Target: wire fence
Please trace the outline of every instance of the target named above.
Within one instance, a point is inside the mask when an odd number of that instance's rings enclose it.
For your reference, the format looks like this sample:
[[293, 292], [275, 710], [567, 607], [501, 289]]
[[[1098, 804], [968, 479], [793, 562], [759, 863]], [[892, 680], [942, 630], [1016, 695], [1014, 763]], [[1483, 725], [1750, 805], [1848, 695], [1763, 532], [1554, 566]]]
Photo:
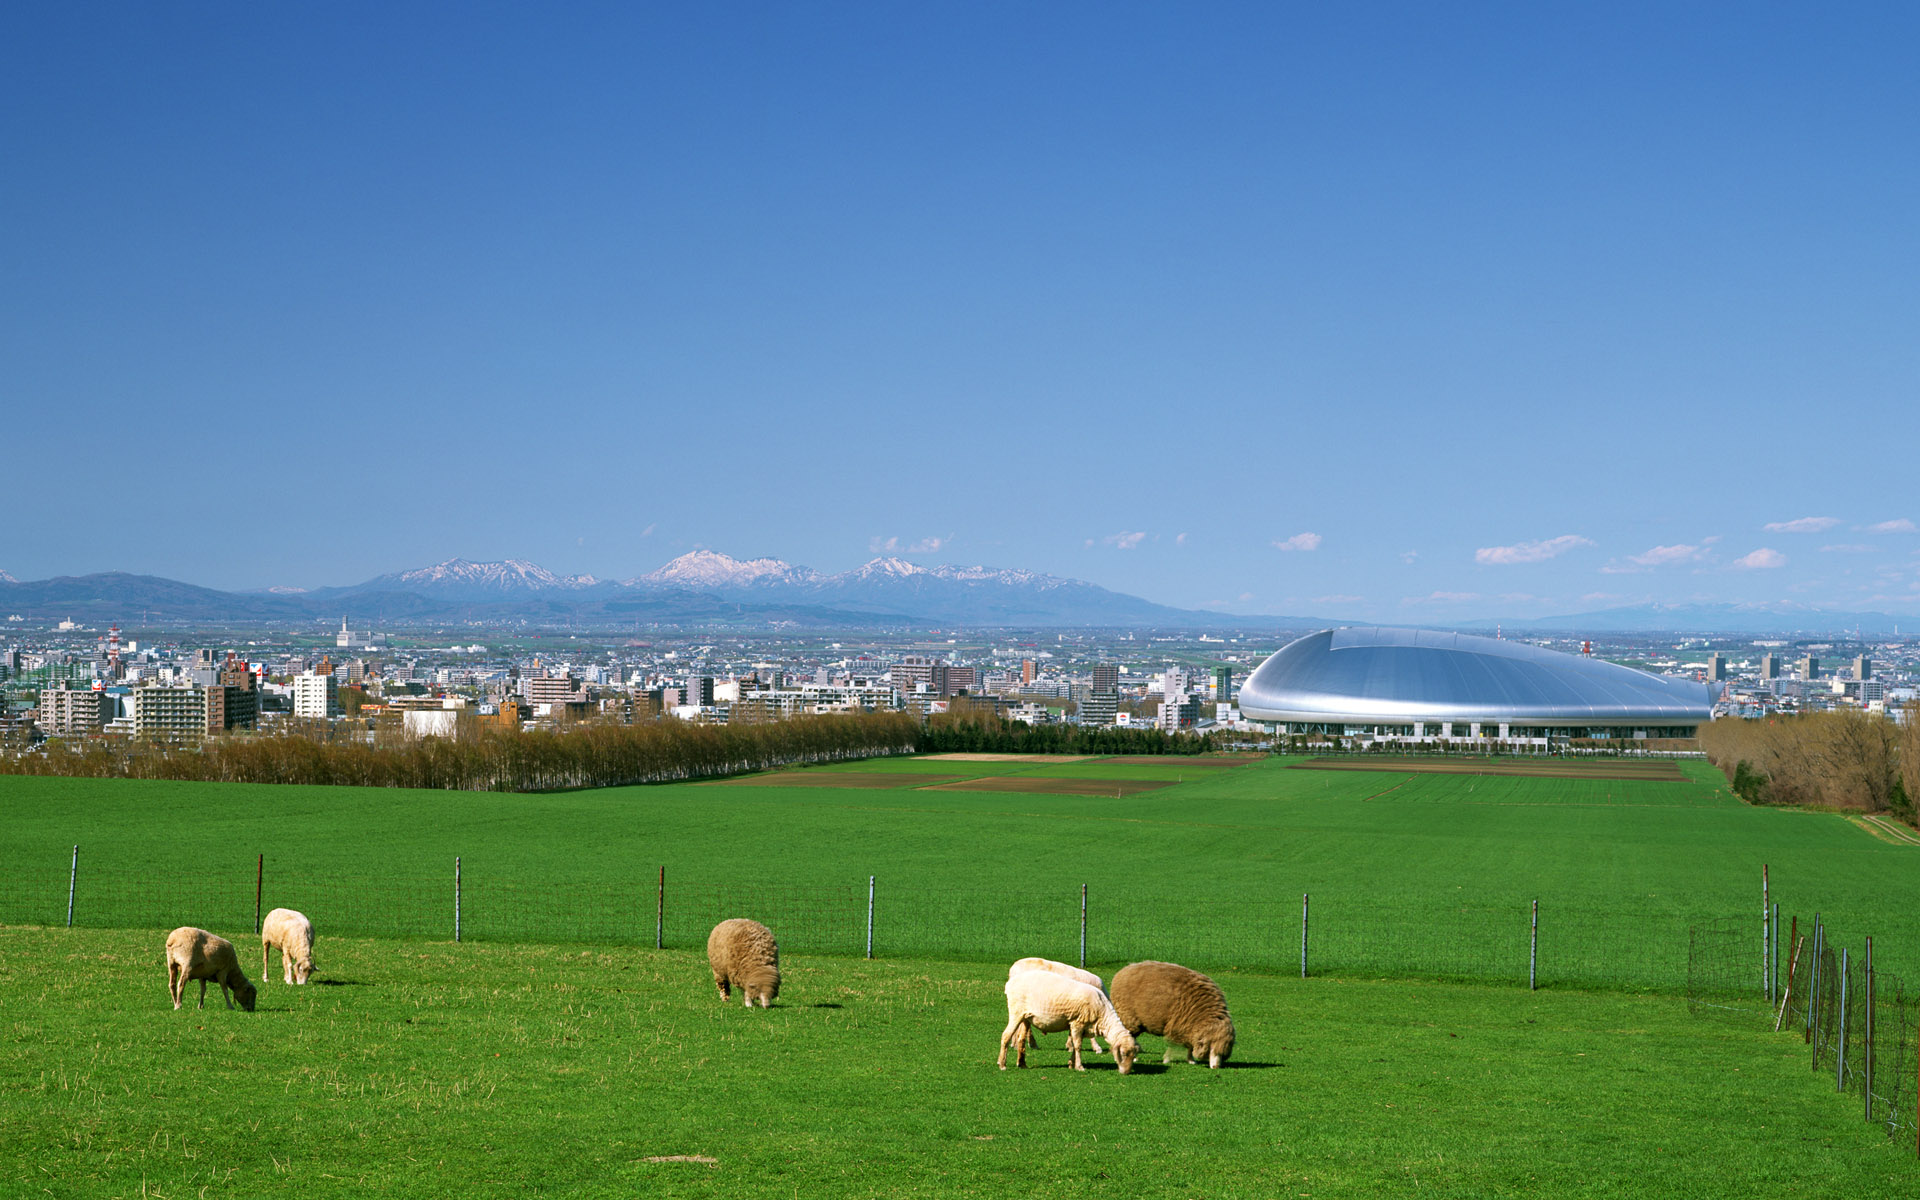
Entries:
[[927, 887], [886, 876], [799, 884], [705, 877], [669, 867], [641, 867], [628, 878], [541, 876], [452, 859], [439, 870], [336, 871], [250, 858], [216, 871], [166, 872], [92, 864], [80, 849], [69, 861], [9, 864], [0, 873], [0, 923], [161, 929], [194, 924], [231, 937], [256, 931], [261, 914], [278, 906], [301, 910], [327, 934], [354, 937], [584, 943], [700, 948], [715, 923], [732, 916], [752, 916], [774, 928], [784, 950], [793, 953], [1007, 962], [1033, 953], [1098, 969], [1143, 959], [1175, 960], [1204, 969], [1389, 978], [1399, 977], [1678, 993], [1690, 983], [1689, 929], [1698, 919], [1670, 912], [1630, 913], [1542, 901], [1506, 904], [1386, 899], [1361, 894], [1221, 895], [1143, 890], [1118, 881], [1019, 889]]
[[1876, 967], [1871, 936], [1852, 946], [1837, 939], [1818, 916], [1805, 926], [1793, 918], [1782, 935], [1776, 907], [1768, 923], [1764, 968], [1756, 973], [1752, 918], [1698, 923], [1689, 932], [1687, 1001], [1694, 1014], [1739, 1024], [1758, 1024], [1787, 1036], [1800, 1036], [1808, 1048], [1810, 1069], [1833, 1081], [1834, 1090], [1858, 1102], [1863, 1119], [1920, 1150], [1920, 997], [1901, 977]]

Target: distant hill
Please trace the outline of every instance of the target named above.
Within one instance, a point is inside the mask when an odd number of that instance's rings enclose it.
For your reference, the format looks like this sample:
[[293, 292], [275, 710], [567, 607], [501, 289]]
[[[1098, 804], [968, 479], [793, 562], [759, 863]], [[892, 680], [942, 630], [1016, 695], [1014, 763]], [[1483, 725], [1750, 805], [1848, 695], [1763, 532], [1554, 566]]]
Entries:
[[355, 622], [420, 622], [446, 620], [573, 622], [612, 626], [638, 623], [774, 625], [826, 628], [905, 627], [1120, 627], [1269, 630], [1322, 628], [1333, 622], [1303, 617], [1246, 617], [1173, 608], [1076, 580], [1023, 570], [968, 566], [923, 566], [890, 556], [833, 576], [771, 558], [739, 560], [713, 551], [695, 551], [642, 576], [615, 582], [584, 575], [561, 576], [522, 559], [477, 563], [459, 558], [346, 586], [227, 593], [149, 576], [112, 573], [22, 583], [0, 580], [0, 609], [46, 619], [70, 618], [95, 623], [146, 614], [151, 619], [190, 622], [301, 620], [350, 616]]

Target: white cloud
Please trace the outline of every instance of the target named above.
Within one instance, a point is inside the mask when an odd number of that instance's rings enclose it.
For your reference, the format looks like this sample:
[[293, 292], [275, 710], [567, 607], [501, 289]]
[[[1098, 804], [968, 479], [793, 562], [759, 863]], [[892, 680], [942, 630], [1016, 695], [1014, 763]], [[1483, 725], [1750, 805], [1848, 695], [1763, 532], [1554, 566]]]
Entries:
[[1237, 597], [1238, 602], [1245, 603], [1253, 600], [1254, 594], [1250, 592], [1243, 592]]
[[1175, 542], [1176, 545], [1185, 545], [1189, 535], [1185, 531], [1176, 535]]
[[1111, 545], [1120, 550], [1130, 550], [1135, 548], [1148, 538], [1149, 534], [1143, 531], [1123, 532], [1107, 536], [1101, 540], [1106, 544]]
[[1302, 532], [1282, 541], [1277, 539], [1270, 544], [1275, 548], [1282, 551], [1313, 551], [1318, 549], [1323, 541], [1322, 535], [1311, 532]]
[[1759, 548], [1734, 561], [1733, 566], [1738, 569], [1769, 569], [1783, 567], [1788, 560], [1784, 554], [1769, 548]]
[[1865, 527], [1865, 531], [1871, 533], [1912, 533], [1920, 530], [1912, 520], [1904, 518], [1884, 521]]
[[643, 538], [651, 536], [655, 530], [657, 524], [651, 523], [640, 532], [639, 536]]
[[1419, 552], [1415, 550], [1408, 550], [1399, 555], [1402, 562], [1409, 565], [1413, 564], [1419, 557]]
[[1362, 596], [1343, 594], [1333, 594], [1311, 598], [1313, 604], [1320, 605], [1359, 605], [1366, 603], [1366, 598]]
[[1788, 521], [1769, 523], [1763, 526], [1764, 531], [1774, 533], [1814, 533], [1823, 532], [1842, 523], [1839, 519], [1830, 517], [1804, 517]]
[[870, 553], [927, 553], [936, 552], [946, 545], [952, 535], [945, 537], [925, 537], [904, 544], [899, 537], [872, 538], [869, 543]]
[[1831, 544], [1820, 546], [1821, 552], [1832, 553], [1876, 553], [1876, 547], [1864, 544]]
[[1663, 546], [1656, 546], [1641, 554], [1628, 556], [1624, 563], [1618, 561], [1610, 562], [1599, 569], [1601, 573], [1612, 574], [1638, 573], [1662, 567], [1701, 561], [1709, 553], [1704, 545], [1675, 544]]
[[1460, 603], [1479, 600], [1479, 594], [1473, 593], [1446, 591], [1435, 591], [1424, 597], [1410, 597], [1402, 599], [1401, 604]]
[[1595, 545], [1589, 538], [1568, 534], [1540, 541], [1519, 543], [1514, 545], [1478, 548], [1475, 552], [1475, 562], [1482, 564], [1504, 565], [1545, 561], [1579, 547]]

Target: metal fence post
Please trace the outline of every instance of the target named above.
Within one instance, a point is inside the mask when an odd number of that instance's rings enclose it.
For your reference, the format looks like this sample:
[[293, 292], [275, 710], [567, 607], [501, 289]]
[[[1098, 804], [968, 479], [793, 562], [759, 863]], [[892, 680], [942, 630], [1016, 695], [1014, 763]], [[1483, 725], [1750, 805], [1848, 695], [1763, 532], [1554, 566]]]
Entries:
[[71, 928], [73, 924], [74, 902], [77, 879], [77, 863], [79, 846], [75, 844], [72, 851], [72, 859], [70, 871], [69, 899], [67, 909], [67, 927]]
[[1080, 951], [1079, 964], [1084, 970], [1087, 957], [1087, 886], [1084, 882], [1081, 887], [1080, 904]]
[[1845, 1079], [1848, 1027], [1848, 949], [1843, 946], [1839, 961], [1839, 1004], [1837, 1016], [1836, 1061], [1836, 1092], [1845, 1092]]
[[[1820, 914], [1816, 913], [1813, 920], [1812, 945], [1813, 955], [1811, 961], [1804, 1022], [1806, 1041], [1811, 1044], [1814, 1040], [1820, 997], [1820, 984], [1822, 953], [1824, 948], [1823, 929], [1820, 919]], [[1817, 1067], [1817, 1046], [1814, 1060]]]
[[462, 939], [461, 919], [462, 915], [462, 895], [461, 858], [456, 855], [454, 877], [454, 939], [458, 944]]
[[1308, 977], [1309, 897], [1310, 893], [1303, 893], [1302, 902], [1302, 907], [1300, 972], [1303, 979]]
[[1777, 901], [1772, 904], [1771, 931], [1772, 952], [1770, 974], [1772, 986], [1769, 996], [1769, 1004], [1777, 1000], [1782, 986], [1780, 971], [1781, 941], [1779, 935], [1779, 906]]
[[659, 869], [659, 875], [657, 897], [656, 928], [656, 949], [663, 949], [664, 918], [665, 868], [663, 864]]
[[262, 907], [264, 868], [264, 854], [260, 853], [257, 860], [256, 891], [255, 934], [260, 934], [262, 923]]
[[1870, 1123], [1873, 1119], [1873, 1096], [1875, 1053], [1874, 1041], [1875, 1035], [1873, 943], [1870, 935], [1865, 942], [1865, 955], [1864, 972], [1866, 989], [1863, 1032], [1863, 1087], [1865, 1114], [1864, 1119]]
[[1771, 995], [1770, 960], [1770, 902], [1768, 865], [1763, 863], [1762, 868], [1762, 928], [1760, 976], [1761, 987], [1764, 995]]
[[874, 914], [875, 890], [875, 876], [869, 875], [869, 892], [867, 910], [866, 958], [871, 960], [873, 956]]
[[1536, 898], [1532, 903], [1530, 943], [1529, 986], [1530, 990], [1537, 990], [1538, 913], [1539, 902]]

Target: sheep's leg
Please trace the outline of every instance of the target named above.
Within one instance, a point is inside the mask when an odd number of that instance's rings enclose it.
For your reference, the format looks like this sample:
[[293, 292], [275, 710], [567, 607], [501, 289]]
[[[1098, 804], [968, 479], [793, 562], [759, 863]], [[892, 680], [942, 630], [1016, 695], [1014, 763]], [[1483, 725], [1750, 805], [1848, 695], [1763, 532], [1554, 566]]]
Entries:
[[999, 1069], [1005, 1070], [1007, 1053], [1010, 1044], [1014, 1044], [1018, 1038], [1018, 1047], [1017, 1066], [1025, 1067], [1025, 1041], [1022, 1032], [1025, 1018], [1017, 1015], [1012, 1017], [1002, 1035], [997, 1063]]
[[730, 1001], [731, 994], [729, 981], [727, 977], [715, 974], [715, 984], [721, 1000], [725, 1002]]
[[271, 945], [267, 941], [263, 940], [262, 947], [262, 959], [261, 978], [264, 983], [268, 977]]
[[229, 976], [223, 973], [218, 980], [222, 995], [226, 1002], [227, 1009], [232, 1010], [234, 1006], [229, 984]]
[[185, 981], [181, 970], [178, 965], [170, 959], [168, 963], [168, 991], [174, 1009], [178, 1011], [182, 1007], [184, 985]]
[[207, 980], [203, 977], [200, 981], [200, 989], [198, 1005], [198, 1009], [204, 1009], [204, 1003], [207, 985]]
[[1088, 1035], [1088, 1039], [1090, 1046], [1092, 1052], [1097, 1055], [1106, 1053], [1109, 1051], [1102, 1048], [1097, 1034], [1090, 1031]]
[[1075, 1021], [1069, 1024], [1068, 1046], [1071, 1068], [1077, 1071], [1084, 1071], [1085, 1067], [1082, 1060], [1081, 1047], [1083, 1034], [1085, 1027], [1082, 1023]]

